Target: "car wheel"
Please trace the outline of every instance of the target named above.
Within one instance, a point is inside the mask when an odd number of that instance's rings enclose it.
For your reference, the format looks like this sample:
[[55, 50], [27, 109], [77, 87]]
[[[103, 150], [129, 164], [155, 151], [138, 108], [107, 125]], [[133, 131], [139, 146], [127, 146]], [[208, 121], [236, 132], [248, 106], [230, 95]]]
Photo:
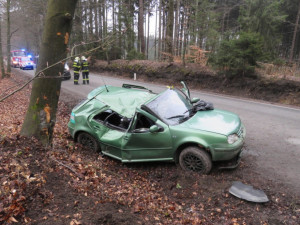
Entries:
[[99, 152], [100, 150], [99, 144], [97, 140], [94, 137], [87, 133], [83, 132], [78, 135], [78, 139], [77, 139], [79, 143], [88, 148], [96, 152]]
[[212, 167], [212, 163], [210, 155], [206, 152], [196, 147], [187, 147], [180, 153], [179, 158], [179, 163], [182, 169], [185, 170], [190, 171], [194, 171], [203, 174], [208, 174], [210, 171]]

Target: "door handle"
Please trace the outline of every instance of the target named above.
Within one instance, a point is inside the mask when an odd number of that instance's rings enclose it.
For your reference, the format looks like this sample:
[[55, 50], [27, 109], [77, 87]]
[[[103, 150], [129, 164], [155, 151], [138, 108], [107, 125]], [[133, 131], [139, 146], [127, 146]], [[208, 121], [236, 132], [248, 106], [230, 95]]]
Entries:
[[128, 136], [124, 136], [124, 140], [128, 140], [130, 138]]
[[101, 127], [99, 126], [94, 126], [94, 128], [101, 130]]

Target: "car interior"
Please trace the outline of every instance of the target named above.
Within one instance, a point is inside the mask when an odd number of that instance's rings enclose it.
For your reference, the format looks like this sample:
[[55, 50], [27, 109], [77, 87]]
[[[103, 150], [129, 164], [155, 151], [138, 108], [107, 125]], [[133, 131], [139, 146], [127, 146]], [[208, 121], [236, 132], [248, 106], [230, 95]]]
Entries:
[[114, 129], [122, 130], [123, 131], [128, 129], [129, 125], [131, 120], [125, 117], [123, 117], [117, 113], [111, 110], [107, 110], [103, 112], [100, 112], [102, 113], [95, 115], [93, 119], [101, 123]]
[[138, 114], [137, 117], [137, 121], [135, 127], [134, 131], [135, 130], [141, 129], [145, 129], [149, 130], [152, 125], [155, 125], [155, 123], [150, 119], [142, 114]]
[[[111, 110], [107, 110], [105, 111], [100, 113], [96, 115], [93, 119], [100, 123], [101, 123], [114, 129], [122, 130], [123, 131], [128, 129], [131, 121], [132, 120], [126, 117], [123, 117], [117, 113]], [[137, 121], [135, 125], [134, 132], [145, 132], [149, 131], [150, 127], [156, 123], [152, 121], [152, 120], [142, 114], [139, 113], [137, 116]]]

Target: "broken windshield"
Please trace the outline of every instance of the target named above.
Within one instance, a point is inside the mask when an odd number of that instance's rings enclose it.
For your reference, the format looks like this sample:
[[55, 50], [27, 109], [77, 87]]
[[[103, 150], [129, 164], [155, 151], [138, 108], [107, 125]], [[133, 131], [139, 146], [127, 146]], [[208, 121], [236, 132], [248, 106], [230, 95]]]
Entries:
[[181, 123], [185, 121], [189, 118], [190, 118], [193, 106], [182, 93], [177, 90], [169, 89], [167, 90], [152, 101], [150, 103], [146, 104], [146, 106], [165, 122], [170, 125], [176, 125]]

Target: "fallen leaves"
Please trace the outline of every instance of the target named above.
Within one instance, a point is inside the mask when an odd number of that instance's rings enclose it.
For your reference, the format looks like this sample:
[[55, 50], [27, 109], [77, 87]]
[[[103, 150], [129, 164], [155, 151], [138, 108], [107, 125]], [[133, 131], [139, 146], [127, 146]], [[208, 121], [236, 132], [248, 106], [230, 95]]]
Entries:
[[[57, 121], [54, 131], [53, 148], [45, 149], [38, 145], [36, 139], [26, 139], [18, 135], [26, 110], [26, 105], [30, 94], [27, 88], [13, 97], [5, 100], [1, 105], [0, 112], [0, 222], [26, 224], [36, 220], [45, 221], [49, 224], [58, 224], [57, 219], [64, 222], [60, 224], [68, 224], [72, 225], [87, 224], [90, 218], [86, 215], [76, 210], [84, 204], [90, 208], [100, 208], [107, 203], [113, 203], [119, 207], [114, 211], [121, 219], [126, 215], [132, 215], [132, 222], [141, 217], [146, 224], [246, 224], [267, 224], [266, 221], [260, 221], [259, 216], [271, 216], [280, 212], [278, 221], [288, 221], [292, 224], [296, 224], [299, 219], [299, 208], [296, 200], [293, 207], [284, 204], [286, 196], [284, 193], [272, 193], [271, 203], [259, 206], [243, 202], [232, 197], [226, 192], [230, 180], [235, 178], [228, 175], [213, 174], [209, 176], [204, 176], [185, 174], [173, 165], [162, 164], [140, 165], [125, 165], [117, 161], [93, 153], [72, 141], [69, 136], [67, 129], [70, 110], [60, 101], [58, 110]], [[59, 172], [68, 178], [67, 189], [44, 190], [44, 187], [49, 181], [45, 174], [50, 173], [54, 174]], [[25, 210], [32, 211], [36, 209], [28, 209], [26, 203], [40, 198], [42, 206], [53, 205], [35, 218], [25, 216]], [[76, 192], [79, 198], [64, 199], [63, 204], [58, 201], [69, 192]], [[10, 86], [9, 80], [3, 80], [0, 85], [0, 91]], [[62, 214], [62, 210], [66, 207], [72, 208], [72, 212]], [[31, 170], [34, 165], [36, 167], [35, 171]]]

